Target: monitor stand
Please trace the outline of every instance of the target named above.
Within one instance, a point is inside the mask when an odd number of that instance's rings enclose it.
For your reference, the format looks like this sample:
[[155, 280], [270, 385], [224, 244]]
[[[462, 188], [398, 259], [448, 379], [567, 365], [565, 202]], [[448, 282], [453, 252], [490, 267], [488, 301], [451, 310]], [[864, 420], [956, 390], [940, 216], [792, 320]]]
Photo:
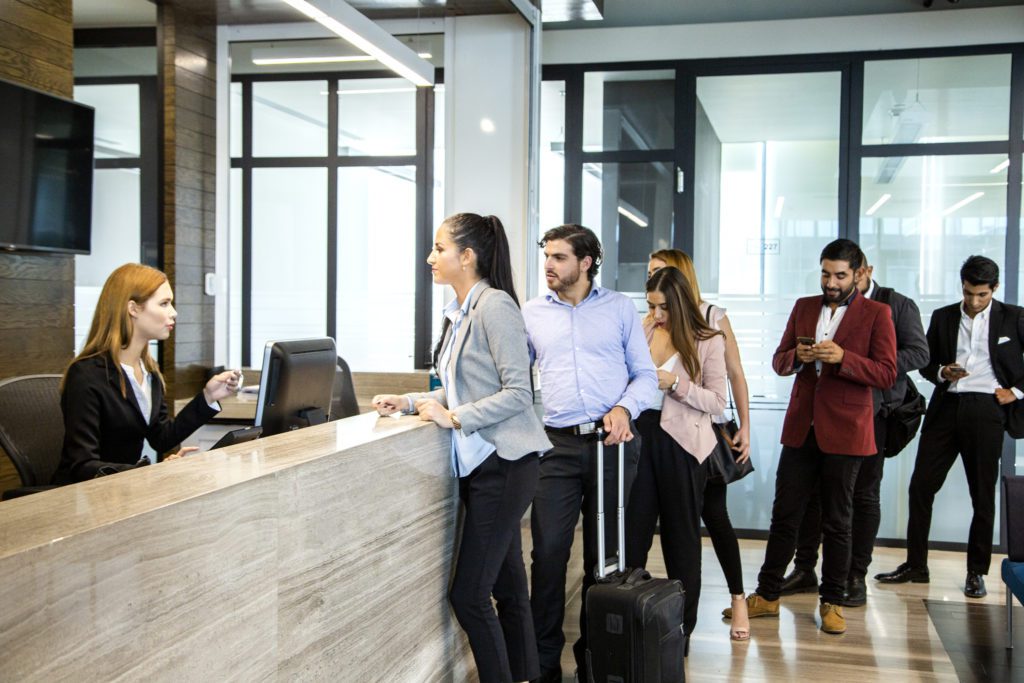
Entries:
[[321, 408], [308, 408], [298, 412], [298, 417], [306, 422], [306, 426], [313, 426], [326, 423], [328, 421], [327, 416]]

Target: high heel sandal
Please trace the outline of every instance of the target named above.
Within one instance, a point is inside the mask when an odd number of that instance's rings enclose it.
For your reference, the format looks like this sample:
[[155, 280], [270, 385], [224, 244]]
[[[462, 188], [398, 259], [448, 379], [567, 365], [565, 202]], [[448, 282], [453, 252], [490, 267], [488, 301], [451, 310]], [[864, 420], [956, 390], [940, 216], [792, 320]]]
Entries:
[[748, 618], [746, 599], [743, 593], [738, 595], [732, 595], [732, 617], [730, 627], [730, 636], [731, 640], [739, 642], [748, 641], [750, 637], [749, 616]]

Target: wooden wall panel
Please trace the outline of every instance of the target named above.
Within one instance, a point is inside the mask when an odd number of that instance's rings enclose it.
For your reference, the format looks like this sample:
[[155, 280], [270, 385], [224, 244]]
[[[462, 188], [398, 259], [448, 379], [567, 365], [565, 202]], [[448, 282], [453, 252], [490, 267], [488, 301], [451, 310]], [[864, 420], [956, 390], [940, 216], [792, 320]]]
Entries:
[[[62, 372], [72, 357], [74, 344], [74, 261], [72, 256], [0, 252], [0, 379], [20, 375]], [[72, 0], [0, 0], [0, 78], [65, 97], [73, 95]], [[20, 482], [8, 457], [0, 451], [0, 491], [17, 486]]]
[[204, 293], [204, 275], [215, 270], [215, 139], [216, 18], [205, 0], [169, 0], [159, 5], [158, 14], [163, 92], [163, 176], [164, 266], [174, 289], [180, 324], [163, 349], [164, 371], [170, 397], [187, 398], [199, 391], [214, 360], [214, 300]]

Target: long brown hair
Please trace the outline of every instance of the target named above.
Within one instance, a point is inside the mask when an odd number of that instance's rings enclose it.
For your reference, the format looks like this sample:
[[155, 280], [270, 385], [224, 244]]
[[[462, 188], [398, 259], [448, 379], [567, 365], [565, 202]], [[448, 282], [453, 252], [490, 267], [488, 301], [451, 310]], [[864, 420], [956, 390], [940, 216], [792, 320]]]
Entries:
[[672, 266], [668, 266], [655, 272], [647, 281], [646, 288], [647, 293], [658, 291], [664, 295], [668, 313], [670, 338], [690, 378], [695, 381], [699, 378], [701, 369], [697, 343], [723, 333], [710, 327], [701, 313], [699, 300], [688, 280], [680, 270]]
[[668, 266], [676, 268], [684, 275], [691, 287], [698, 303], [703, 303], [696, 273], [691, 257], [684, 251], [677, 249], [663, 249], [654, 252], [649, 255], [649, 259], [657, 259], [665, 262]]
[[[130, 344], [134, 330], [134, 323], [128, 312], [128, 302], [133, 301], [142, 307], [168, 279], [162, 271], [141, 264], [127, 263], [114, 270], [105, 282], [98, 300], [87, 340], [82, 350], [71, 363], [94, 357], [102, 357], [112, 363], [120, 378], [122, 395], [127, 397], [127, 387], [119, 365], [118, 354]], [[146, 370], [164, 382], [157, 363], [149, 353], [142, 353], [142, 359]], [[66, 369], [59, 389], [63, 392], [67, 374]]]

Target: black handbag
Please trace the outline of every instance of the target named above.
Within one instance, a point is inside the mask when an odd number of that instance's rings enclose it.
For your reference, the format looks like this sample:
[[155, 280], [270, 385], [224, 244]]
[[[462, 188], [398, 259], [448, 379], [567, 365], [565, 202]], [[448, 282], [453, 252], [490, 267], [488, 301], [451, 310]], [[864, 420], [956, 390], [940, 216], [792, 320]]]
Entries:
[[[717, 442], [715, 447], [708, 458], [708, 482], [728, 484], [743, 478], [755, 470], [749, 457], [744, 463], [737, 462], [738, 452], [732, 449], [735, 436], [739, 430], [735, 417], [734, 405], [731, 393], [731, 387], [727, 386], [729, 399], [728, 404], [729, 409], [733, 414], [726, 423], [712, 423]], [[710, 325], [710, 317], [712, 306], [708, 306], [706, 319]]]
[[917, 389], [913, 381], [908, 376], [906, 393], [901, 404], [897, 406], [885, 417], [886, 423], [885, 443], [883, 445], [883, 453], [886, 458], [892, 457], [900, 453], [913, 439], [917, 433], [926, 410], [926, 403], [924, 398]]

